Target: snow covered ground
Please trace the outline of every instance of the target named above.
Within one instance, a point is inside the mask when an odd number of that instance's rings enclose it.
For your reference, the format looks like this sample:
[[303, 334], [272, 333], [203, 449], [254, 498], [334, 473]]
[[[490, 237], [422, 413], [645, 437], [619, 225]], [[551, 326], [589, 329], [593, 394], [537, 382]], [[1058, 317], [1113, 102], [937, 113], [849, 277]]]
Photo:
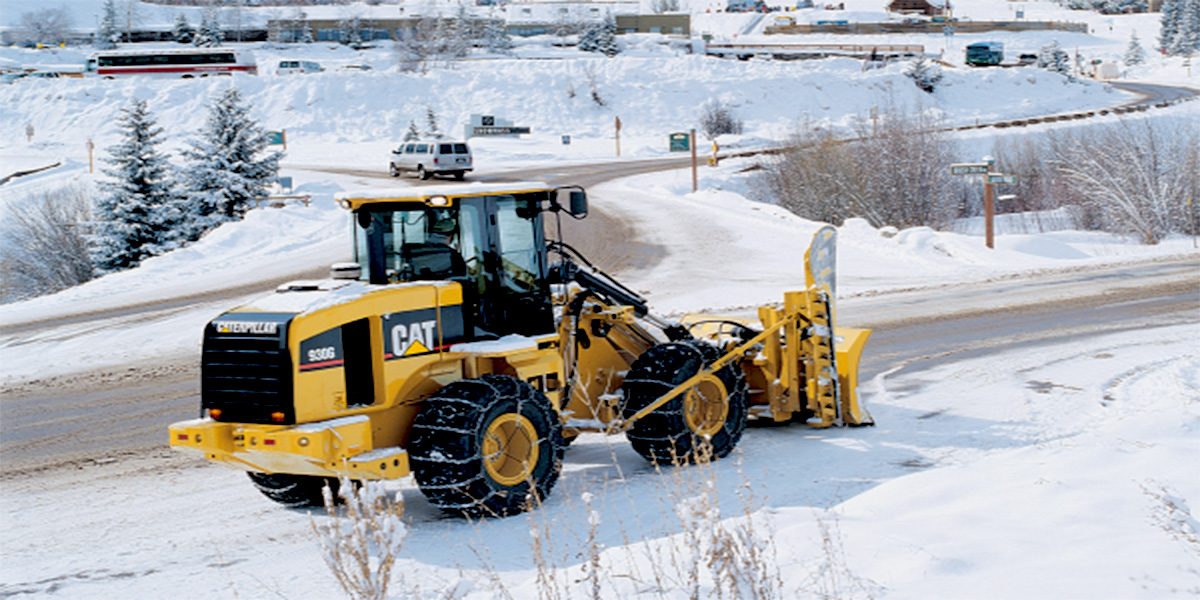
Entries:
[[[878, 426], [856, 430], [750, 429], [739, 448], [741, 457], [704, 468], [656, 473], [618, 437], [586, 435], [569, 449], [563, 477], [542, 510], [530, 515], [475, 523], [443, 519], [408, 481], [388, 485], [406, 502], [407, 534], [392, 597], [497, 598], [584, 597], [590, 523], [595, 521], [603, 597], [686, 598], [694, 580], [703, 598], [715, 596], [711, 575], [692, 576], [698, 532], [751, 523], [752, 540], [765, 544], [767, 575], [783, 598], [1162, 598], [1200, 594], [1200, 475], [1200, 324], [1192, 322], [924, 366], [900, 364], [862, 384], [861, 393]], [[941, 111], [952, 124], [1113, 105], [1127, 97], [1098, 82], [1073, 83], [1035, 69], [953, 70], [938, 94], [923, 95], [894, 67], [863, 72], [857, 61], [737, 62], [687, 56], [646, 37], [614, 61], [570, 54], [563, 60], [486, 59], [420, 75], [394, 73], [387, 49], [354, 52], [343, 48], [255, 49], [263, 66], [285, 55], [337, 64], [372, 63], [373, 72], [234, 79], [266, 127], [290, 132], [284, 171], [314, 204], [252, 211], [245, 221], [226, 225], [189, 247], [57, 295], [0, 307], [0, 323], [24, 322], [171, 299], [345, 259], [349, 224], [331, 196], [338, 191], [411, 183], [330, 173], [321, 168], [385, 171], [386, 153], [431, 103], [452, 133], [473, 113], [494, 114], [534, 130], [521, 140], [472, 139], [480, 175], [557, 163], [614, 160], [613, 117], [622, 118], [622, 159], [667, 156], [666, 134], [695, 127], [698, 103], [715, 97], [732, 104], [746, 123], [746, 134], [720, 140], [723, 147], [758, 147], [780, 139], [803, 118], [839, 128], [886, 100]], [[13, 597], [110, 598], [328, 598], [341, 592], [321, 561], [312, 522], [329, 519], [320, 511], [285, 511], [257, 494], [242, 474], [164, 453], [3, 480], [0, 498], [0, 594]], [[678, 171], [618, 180], [589, 189], [593, 204], [630, 221], [666, 254], [652, 269], [620, 273], [624, 282], [648, 295], [656, 311], [735, 310], [776, 300], [803, 282], [796, 263], [818, 225], [746, 198], [745, 159], [701, 170], [700, 191], [692, 194], [690, 172]], [[1155, 248], [1096, 233], [1001, 228], [996, 251], [987, 251], [976, 228], [958, 234], [917, 228], [886, 237], [859, 220], [839, 228], [840, 311], [851, 314], [858, 299], [891, 290], [977, 282], [1031, 272], [1183, 256], [1200, 261], [1191, 239], [1175, 236]], [[85, 140], [102, 149], [116, 141], [112, 118], [130, 95], [149, 100], [175, 152], [200, 125], [207, 100], [230, 81], [23, 81], [0, 89], [0, 175], [62, 161], [62, 166], [0, 186], [0, 204], [11, 209], [32, 192], [69, 182], [91, 185]], [[0, 335], [0, 384], [197, 352], [203, 324], [229, 306], [204, 304], [143, 322], [135, 317], [72, 324], [37, 335]], [[1104, 17], [1062, 10], [1052, 3], [1025, 3], [1027, 12], [1091, 24], [1094, 33], [1054, 38], [1098, 56], [1120, 56], [1134, 27], [1149, 49], [1158, 24], [1146, 15]], [[1179, 60], [1152, 59], [1136, 78], [1197, 87]], [[77, 63], [86, 52], [0, 49], [0, 61]], [[697, 25], [722, 36], [741, 31], [743, 15], [697, 14]], [[963, 0], [956, 13], [982, 20], [1006, 13], [1008, 2]], [[988, 151], [996, 131], [966, 135], [971, 160]], [[881, 13], [879, 0], [850, 0], [847, 12]], [[916, 43], [963, 45], [986, 36], [937, 37]], [[1197, 102], [1162, 111], [1200, 120]], [[1034, 49], [1053, 37], [1038, 32], [1019, 39]], [[591, 103], [588, 82], [594, 80], [607, 105]]]

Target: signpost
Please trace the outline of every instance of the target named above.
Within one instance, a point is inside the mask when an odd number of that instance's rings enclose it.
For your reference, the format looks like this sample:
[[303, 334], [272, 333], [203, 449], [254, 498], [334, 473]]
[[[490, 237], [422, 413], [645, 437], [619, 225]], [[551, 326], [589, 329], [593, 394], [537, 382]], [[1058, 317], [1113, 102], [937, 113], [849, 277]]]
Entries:
[[85, 145], [88, 151], [89, 157], [89, 173], [94, 173], [94, 169], [93, 152], [95, 146], [92, 139], [88, 139]]
[[994, 160], [986, 156], [983, 163], [962, 163], [950, 165], [951, 175], [984, 175], [985, 192], [984, 201], [985, 231], [985, 243], [988, 248], [994, 248], [994, 225], [995, 205], [994, 184], [1014, 185], [1018, 183], [1019, 179], [1017, 175], [1008, 175], [992, 172]]
[[283, 145], [283, 150], [287, 151], [286, 134], [286, 130], [282, 130], [278, 131], [267, 131], [268, 143], [270, 145]]

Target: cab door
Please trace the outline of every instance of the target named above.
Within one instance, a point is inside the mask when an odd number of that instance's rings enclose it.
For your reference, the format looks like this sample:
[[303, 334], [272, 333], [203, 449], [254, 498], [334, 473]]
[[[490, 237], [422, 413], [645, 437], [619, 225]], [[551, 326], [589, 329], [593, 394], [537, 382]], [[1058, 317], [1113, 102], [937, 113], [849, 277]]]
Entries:
[[477, 326], [486, 332], [498, 336], [510, 334], [539, 335], [555, 331], [548, 283], [544, 233], [539, 208], [539, 194], [489, 196], [467, 200], [481, 203], [485, 216], [486, 248], [483, 267], [485, 272], [478, 299]]

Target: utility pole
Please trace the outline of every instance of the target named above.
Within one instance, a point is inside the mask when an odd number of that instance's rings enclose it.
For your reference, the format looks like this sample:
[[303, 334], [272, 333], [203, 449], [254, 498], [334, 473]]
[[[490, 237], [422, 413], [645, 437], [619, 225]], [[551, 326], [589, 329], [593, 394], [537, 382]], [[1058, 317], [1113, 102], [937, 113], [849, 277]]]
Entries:
[[994, 249], [994, 216], [995, 212], [994, 199], [994, 190], [990, 175], [993, 171], [994, 161], [993, 157], [985, 157], [984, 159], [988, 168], [988, 175], [985, 176], [985, 193], [984, 202], [985, 224], [985, 243], [987, 248]]
[[693, 193], [695, 193], [698, 189], [697, 157], [696, 140], [695, 129], [691, 129], [689, 133], [689, 144], [691, 153], [692, 165], [692, 183]]

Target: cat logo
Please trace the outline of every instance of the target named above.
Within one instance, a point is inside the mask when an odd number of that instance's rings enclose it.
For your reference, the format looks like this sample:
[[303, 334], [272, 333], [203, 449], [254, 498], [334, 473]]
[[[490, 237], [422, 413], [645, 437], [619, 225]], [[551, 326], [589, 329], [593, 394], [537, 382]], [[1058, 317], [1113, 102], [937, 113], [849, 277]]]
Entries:
[[427, 320], [410, 323], [402, 323], [394, 325], [391, 330], [391, 349], [395, 356], [410, 356], [432, 352], [437, 345], [437, 320]]

